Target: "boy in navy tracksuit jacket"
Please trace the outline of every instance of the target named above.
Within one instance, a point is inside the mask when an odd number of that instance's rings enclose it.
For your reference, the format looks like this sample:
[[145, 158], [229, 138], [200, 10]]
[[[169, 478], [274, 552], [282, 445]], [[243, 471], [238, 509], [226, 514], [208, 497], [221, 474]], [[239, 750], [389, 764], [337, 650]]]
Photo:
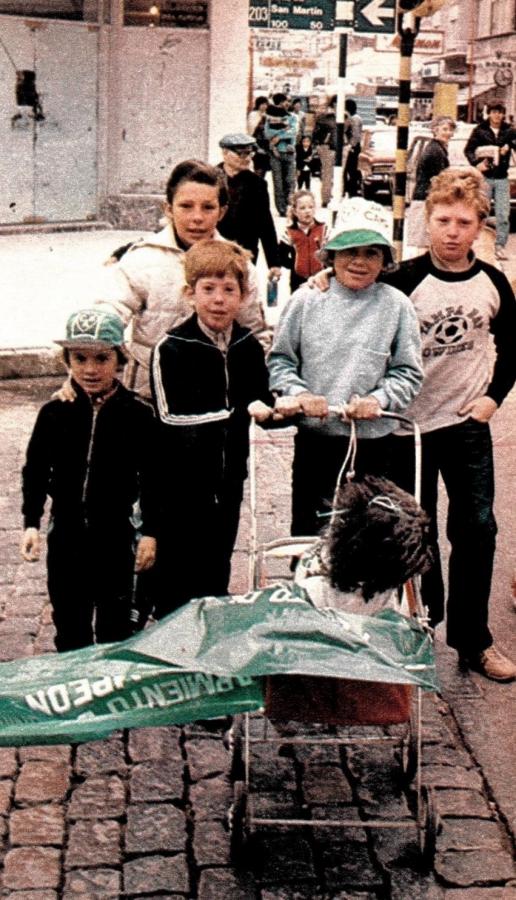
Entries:
[[[71, 403], [53, 399], [41, 408], [29, 443], [23, 474], [23, 512], [25, 529], [20, 550], [25, 561], [36, 561], [40, 554], [39, 528], [47, 496], [53, 498], [47, 540], [48, 587], [56, 633], [55, 644], [58, 651], [73, 650], [92, 643], [124, 640], [131, 632], [130, 618], [134, 573], [152, 567], [156, 551], [157, 491], [155, 484], [155, 420], [151, 406], [119, 383], [115, 373], [124, 362], [122, 321], [115, 315], [94, 309], [75, 312], [67, 323], [66, 339], [61, 342], [76, 398]], [[134, 556], [135, 533], [131, 520], [133, 504], [139, 499], [142, 518], [141, 537]]]
[[228, 591], [231, 558], [238, 528], [240, 507], [247, 470], [249, 415], [262, 422], [271, 414], [267, 372], [263, 350], [249, 330], [240, 326], [234, 319], [247, 292], [247, 252], [234, 243], [204, 240], [195, 244], [185, 255], [185, 295], [191, 298], [195, 311], [191, 318], [167, 334], [156, 346], [151, 365], [151, 384], [160, 421], [163, 474], [163, 506], [174, 515], [161, 523], [155, 578], [157, 595], [155, 613], [159, 618], [193, 597], [224, 594]]

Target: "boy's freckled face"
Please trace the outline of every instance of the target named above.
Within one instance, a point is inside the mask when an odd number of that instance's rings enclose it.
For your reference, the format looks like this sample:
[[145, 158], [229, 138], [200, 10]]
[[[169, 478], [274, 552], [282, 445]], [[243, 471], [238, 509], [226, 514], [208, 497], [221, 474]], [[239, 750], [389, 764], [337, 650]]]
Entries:
[[116, 349], [94, 350], [85, 348], [69, 349], [69, 368], [73, 378], [88, 395], [93, 395], [110, 390], [114, 382], [119, 364]]
[[384, 265], [384, 258], [382, 248], [375, 246], [365, 246], [336, 251], [334, 262], [335, 275], [338, 282], [352, 290], [360, 290], [368, 287], [376, 281]]
[[238, 280], [230, 274], [222, 276], [205, 276], [198, 279], [193, 289], [187, 289], [198, 316], [205, 326], [215, 332], [223, 332], [229, 327], [239, 312], [242, 300], [242, 292]]
[[436, 257], [449, 265], [465, 268], [469, 265], [468, 254], [482, 227], [482, 223], [475, 208], [468, 204], [460, 201], [449, 204], [436, 204], [433, 208], [428, 221], [428, 228], [431, 249]]

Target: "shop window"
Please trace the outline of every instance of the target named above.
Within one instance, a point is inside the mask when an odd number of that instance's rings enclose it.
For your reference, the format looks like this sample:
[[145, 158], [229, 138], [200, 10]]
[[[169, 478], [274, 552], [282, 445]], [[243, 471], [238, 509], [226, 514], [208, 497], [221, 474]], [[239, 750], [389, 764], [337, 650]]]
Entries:
[[477, 28], [475, 36], [481, 38], [490, 36], [492, 24], [491, 21], [491, 0], [478, 0], [478, 11], [476, 17]]
[[99, 21], [99, 15], [103, 21], [107, 21], [108, 11], [108, 0], [0, 0], [0, 14], [77, 21]]
[[208, 0], [125, 0], [124, 23], [127, 26], [167, 27], [178, 28], [208, 28]]
[[505, 1], [507, 0], [493, 0], [491, 15], [491, 26], [492, 34], [500, 34], [508, 31], [512, 29], [511, 14], [512, 4]]

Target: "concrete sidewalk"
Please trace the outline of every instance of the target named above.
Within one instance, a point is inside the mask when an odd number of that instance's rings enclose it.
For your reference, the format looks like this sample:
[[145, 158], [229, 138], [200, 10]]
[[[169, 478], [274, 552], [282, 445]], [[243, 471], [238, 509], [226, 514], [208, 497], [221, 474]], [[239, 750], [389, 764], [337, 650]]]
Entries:
[[[67, 317], [76, 309], [91, 305], [99, 295], [99, 288], [107, 273], [103, 264], [117, 247], [144, 236], [147, 232], [109, 230], [46, 233], [0, 234], [0, 248], [2, 263], [0, 286], [2, 298], [2, 321], [0, 325], [0, 378], [52, 375], [63, 371], [59, 349], [53, 341], [62, 335]], [[262, 301], [268, 322], [272, 325], [277, 321], [279, 310], [289, 294], [289, 275], [284, 271], [279, 288], [279, 305], [274, 308], [265, 308], [267, 271], [264, 258], [260, 253], [258, 269]]]
[[68, 316], [73, 310], [90, 305], [98, 295], [97, 287], [103, 275], [103, 263], [118, 246], [141, 237], [142, 232], [106, 230], [99, 231], [80, 231], [47, 233], [35, 231], [31, 233], [0, 234], [0, 244], [2, 263], [0, 279], [2, 299], [2, 321], [0, 327], [0, 378], [52, 374], [62, 370], [60, 362], [56, 358], [60, 349], [52, 342], [64, 333], [64, 325]]

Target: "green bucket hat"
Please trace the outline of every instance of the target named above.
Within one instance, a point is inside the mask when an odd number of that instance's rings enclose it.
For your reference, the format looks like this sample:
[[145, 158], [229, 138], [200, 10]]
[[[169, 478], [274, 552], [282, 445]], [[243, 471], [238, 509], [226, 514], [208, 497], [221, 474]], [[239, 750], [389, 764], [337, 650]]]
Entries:
[[337, 213], [335, 224], [322, 251], [338, 251], [355, 247], [376, 245], [387, 248], [388, 268], [395, 268], [394, 248], [392, 240], [392, 215], [378, 203], [357, 197], [350, 199], [344, 199]]

